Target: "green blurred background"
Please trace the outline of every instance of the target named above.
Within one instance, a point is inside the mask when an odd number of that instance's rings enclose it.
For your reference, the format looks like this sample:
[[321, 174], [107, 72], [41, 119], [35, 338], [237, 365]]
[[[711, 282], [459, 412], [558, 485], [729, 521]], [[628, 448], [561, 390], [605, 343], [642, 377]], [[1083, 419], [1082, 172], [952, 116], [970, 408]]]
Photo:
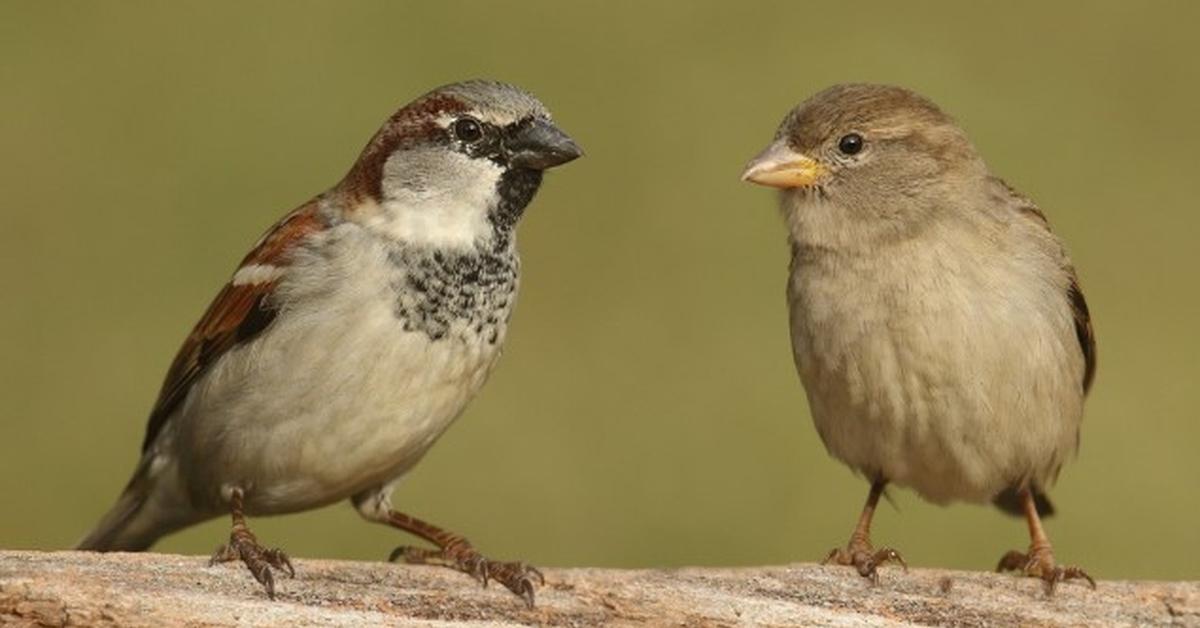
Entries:
[[[793, 104], [830, 83], [858, 80], [898, 83], [925, 93], [958, 117], [995, 170], [1042, 205], [1076, 260], [1096, 323], [1101, 365], [1083, 429], [1083, 449], [1053, 492], [1060, 514], [1047, 525], [1060, 557], [1105, 578], [1200, 578], [1197, 345], [1200, 209], [1197, 204], [1200, 3], [712, 3], [585, 2], [491, 3], [60, 3], [7, 1], [0, 4], [0, 294], [0, 547], [62, 549], [76, 542], [116, 497], [135, 461], [148, 409], [178, 344], [249, 246], [277, 217], [338, 180], [381, 121], [397, 107], [438, 84], [481, 75], [514, 82], [536, 93], [586, 149], [587, 157], [550, 175], [521, 229], [523, 292], [505, 358], [482, 395], [396, 493], [396, 505], [465, 534], [488, 553], [548, 565], [656, 566], [757, 564], [816, 559], [846, 539], [868, 487], [822, 450], [791, 362], [783, 297], [787, 250], [771, 192], [738, 182], [738, 174]], [[989, 569], [1004, 550], [1026, 544], [1025, 525], [980, 505], [932, 506], [901, 489], [876, 518], [876, 540], [900, 548], [913, 565]], [[346, 505], [253, 522], [261, 537], [298, 555], [379, 560], [408, 537], [364, 522]], [[167, 538], [157, 550], [208, 554], [228, 533], [224, 519]]]

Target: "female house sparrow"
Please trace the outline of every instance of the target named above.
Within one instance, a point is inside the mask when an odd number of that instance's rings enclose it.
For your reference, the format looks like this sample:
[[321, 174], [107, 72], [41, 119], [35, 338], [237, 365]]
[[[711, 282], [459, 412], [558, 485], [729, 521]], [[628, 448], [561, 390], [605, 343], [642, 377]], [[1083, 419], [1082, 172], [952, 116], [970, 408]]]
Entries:
[[893, 549], [872, 549], [868, 526], [886, 483], [910, 486], [930, 502], [989, 501], [1028, 520], [1031, 544], [1027, 553], [1009, 552], [998, 566], [1045, 579], [1048, 592], [1059, 580], [1090, 577], [1082, 569], [1057, 565], [1038, 516], [1053, 512], [1042, 491], [1055, 479], [1064, 460], [1077, 450], [1084, 399], [1095, 373], [1095, 343], [1088, 311], [1069, 257], [1038, 207], [991, 174], [961, 129], [932, 102], [903, 88], [875, 85], [837, 85], [813, 96], [786, 116], [773, 143], [747, 166], [742, 179], [779, 189], [792, 252], [787, 292], [794, 357], [819, 435], [832, 454], [872, 481], [870, 495], [847, 547], [833, 550], [826, 560], [856, 567], [861, 575], [875, 579], [878, 563], [901, 558]]
[[535, 568], [483, 558], [464, 538], [392, 509], [389, 498], [394, 483], [416, 463], [480, 389], [500, 355], [518, 284], [515, 226], [541, 183], [543, 171], [581, 156], [578, 146], [553, 124], [546, 108], [533, 96], [511, 85], [477, 80], [440, 87], [400, 109], [384, 123], [341, 182], [284, 217], [256, 244], [188, 337], [171, 366], [149, 420], [139, 465], [116, 504], [78, 547], [93, 550], [144, 550], [164, 535], [228, 511], [234, 524], [229, 542], [215, 553], [213, 562], [240, 559], [273, 598], [272, 568], [294, 572], [284, 552], [262, 547], [247, 527], [244, 516], [300, 512], [349, 498], [365, 519], [398, 527], [436, 545], [438, 549], [398, 548], [391, 558], [459, 568], [484, 582], [495, 578], [532, 605]]

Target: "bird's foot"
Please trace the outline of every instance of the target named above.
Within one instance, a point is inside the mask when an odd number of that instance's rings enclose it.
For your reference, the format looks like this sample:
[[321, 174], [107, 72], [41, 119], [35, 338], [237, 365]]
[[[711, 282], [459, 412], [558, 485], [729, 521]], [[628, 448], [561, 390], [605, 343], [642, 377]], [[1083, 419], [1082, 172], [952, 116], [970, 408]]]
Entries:
[[496, 580], [524, 600], [528, 607], [532, 608], [534, 604], [535, 580], [538, 585], [544, 585], [544, 577], [538, 569], [523, 562], [506, 562], [494, 561], [486, 558], [465, 541], [455, 541], [440, 549], [431, 549], [408, 546], [397, 547], [388, 558], [391, 563], [401, 560], [409, 564], [438, 565], [461, 571], [473, 577], [486, 587], [490, 580]]
[[854, 537], [846, 547], [832, 549], [821, 564], [835, 564], [855, 567], [861, 576], [867, 578], [874, 584], [878, 584], [877, 567], [888, 562], [898, 562], [907, 573], [908, 567], [899, 552], [889, 547], [885, 547], [875, 550], [868, 539]]
[[271, 568], [287, 573], [289, 577], [294, 577], [295, 571], [287, 555], [279, 548], [266, 548], [261, 545], [253, 533], [245, 526], [236, 526], [231, 533], [229, 543], [219, 547], [210, 559], [209, 566], [240, 559], [246, 566], [257, 581], [264, 587], [269, 598], [275, 599], [274, 579]]
[[1058, 583], [1068, 580], [1077, 579], [1085, 580], [1094, 591], [1097, 583], [1081, 568], [1074, 566], [1061, 566], [1056, 563], [1051, 547], [1047, 545], [1035, 545], [1030, 548], [1029, 552], [1023, 553], [1015, 550], [1007, 552], [1000, 560], [996, 568], [996, 572], [1013, 571], [1021, 571], [1025, 576], [1043, 579], [1046, 596], [1052, 595]]

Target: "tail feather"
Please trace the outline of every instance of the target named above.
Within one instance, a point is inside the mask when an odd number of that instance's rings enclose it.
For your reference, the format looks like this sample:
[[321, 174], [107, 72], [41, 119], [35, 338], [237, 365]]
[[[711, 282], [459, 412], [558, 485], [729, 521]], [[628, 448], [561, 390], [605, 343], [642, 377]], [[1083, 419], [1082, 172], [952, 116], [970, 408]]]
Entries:
[[[1024, 510], [1020, 494], [1020, 490], [1016, 487], [1010, 487], [993, 498], [993, 504], [1002, 511], [1008, 514], [1019, 517], [1024, 515]], [[1033, 495], [1036, 508], [1040, 517], [1045, 518], [1052, 516], [1055, 512], [1055, 508], [1044, 492], [1033, 486]]]
[[152, 458], [148, 457], [142, 459], [128, 484], [114, 505], [101, 519], [91, 532], [77, 545], [76, 549], [96, 551], [142, 551], [147, 549], [163, 536], [202, 520], [185, 502], [177, 497], [181, 491], [168, 481], [164, 484], [161, 469], [155, 471]]
[[157, 539], [157, 535], [143, 534], [131, 534], [132, 524], [144, 507], [146, 500], [146, 494], [131, 483], [118, 499], [116, 503], [102, 518], [92, 531], [75, 547], [79, 550], [102, 551], [142, 551], [151, 546]]

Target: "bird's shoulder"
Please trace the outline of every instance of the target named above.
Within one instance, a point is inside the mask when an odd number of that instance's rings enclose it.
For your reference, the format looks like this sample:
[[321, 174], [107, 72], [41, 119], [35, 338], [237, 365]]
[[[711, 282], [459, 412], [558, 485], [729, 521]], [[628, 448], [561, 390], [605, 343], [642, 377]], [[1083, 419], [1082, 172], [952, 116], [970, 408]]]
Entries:
[[276, 287], [291, 260], [293, 251], [312, 236], [329, 228], [329, 221], [321, 214], [319, 196], [287, 214], [266, 232], [243, 259], [230, 279], [222, 288], [187, 337], [171, 363], [149, 418], [142, 450], [146, 451], [154, 441], [171, 415], [178, 407], [197, 380], [229, 350], [256, 337], [274, 321], [278, 305], [272, 298]]

